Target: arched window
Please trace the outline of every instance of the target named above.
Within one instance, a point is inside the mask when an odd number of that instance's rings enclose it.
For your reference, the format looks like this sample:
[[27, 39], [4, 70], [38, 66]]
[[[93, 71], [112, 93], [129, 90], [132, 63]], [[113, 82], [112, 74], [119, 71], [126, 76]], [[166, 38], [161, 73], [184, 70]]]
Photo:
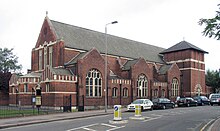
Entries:
[[171, 90], [171, 96], [179, 96], [179, 87], [178, 80], [175, 78], [172, 79]]
[[137, 97], [147, 97], [148, 95], [148, 82], [147, 77], [143, 74], [139, 75], [139, 76], [137, 80]]
[[123, 88], [123, 97], [128, 97], [128, 90], [125, 86], [125, 88]]
[[98, 70], [94, 69], [93, 69], [89, 71], [86, 77], [86, 96], [95, 97], [102, 96], [102, 81], [101, 74]]
[[114, 87], [112, 90], [112, 97], [117, 97], [118, 92], [118, 88]]

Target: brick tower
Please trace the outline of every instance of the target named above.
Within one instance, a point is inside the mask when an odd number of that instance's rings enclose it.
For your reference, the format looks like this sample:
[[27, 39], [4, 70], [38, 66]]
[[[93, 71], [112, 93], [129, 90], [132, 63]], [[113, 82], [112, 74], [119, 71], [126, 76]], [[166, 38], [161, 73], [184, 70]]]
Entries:
[[180, 69], [181, 73], [182, 73], [181, 76], [180, 95], [183, 96], [191, 96], [202, 95], [206, 95], [205, 76], [205, 69], [204, 54], [209, 52], [207, 52], [185, 41], [182, 41], [162, 52], [160, 53], [164, 55], [164, 60], [168, 63], [176, 63]]

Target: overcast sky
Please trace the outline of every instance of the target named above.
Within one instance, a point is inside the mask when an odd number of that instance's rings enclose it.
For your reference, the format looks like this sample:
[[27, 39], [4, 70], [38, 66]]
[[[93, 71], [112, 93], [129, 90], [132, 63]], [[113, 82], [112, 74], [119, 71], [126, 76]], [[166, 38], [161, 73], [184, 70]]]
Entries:
[[31, 51], [37, 41], [43, 21], [46, 15], [46, 11], [48, 11], [48, 17], [53, 20], [81, 27], [86, 28], [104, 33], [105, 24], [116, 20], [120, 23], [108, 26], [108, 32], [109, 34], [161, 47], [168, 48], [181, 41], [184, 40], [210, 53], [205, 55], [206, 69], [217, 70], [220, 68], [220, 42], [214, 39], [202, 36], [202, 31], [204, 27], [198, 25], [199, 18], [211, 18], [215, 16], [218, 9], [219, 0], [34, 0], [0, 0], [0, 47], [14, 48], [14, 54], [18, 56], [19, 64], [22, 64], [23, 68], [22, 72], [26, 74], [26, 70], [31, 68]]

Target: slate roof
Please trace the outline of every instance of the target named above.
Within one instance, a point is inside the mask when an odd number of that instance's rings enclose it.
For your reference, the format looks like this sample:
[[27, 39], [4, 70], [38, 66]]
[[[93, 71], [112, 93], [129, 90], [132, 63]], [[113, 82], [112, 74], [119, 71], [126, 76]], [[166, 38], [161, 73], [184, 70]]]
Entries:
[[123, 70], [130, 70], [131, 66], [133, 66], [136, 62], [137, 64], [138, 59], [134, 60], [128, 60], [124, 65], [122, 69]]
[[72, 72], [71, 74], [70, 70], [63, 68], [51, 68], [50, 70], [53, 74], [60, 75], [72, 75]]
[[182, 41], [173, 46], [159, 53], [162, 54], [173, 52], [184, 50], [186, 50], [190, 49], [199, 51], [205, 53], [209, 53], [203, 50], [198, 47], [197, 47], [194, 45], [193, 45], [190, 43], [186, 41]]
[[[50, 19], [53, 30], [54, 29], [56, 36], [57, 34], [57, 39], [63, 39], [66, 47], [77, 49], [81, 50], [88, 51], [95, 47], [99, 52], [104, 54], [105, 52], [105, 33], [103, 33], [83, 28], [51, 20]], [[137, 58], [142, 57], [149, 61], [161, 63], [164, 63], [159, 53], [163, 51], [165, 49], [160, 47], [159, 47], [139, 42], [119, 37], [110, 35], [107, 35], [108, 45], [108, 54], [113, 55], [130, 58], [135, 59], [139, 59]]]
[[82, 58], [87, 52], [83, 52], [77, 55], [77, 56], [67, 63], [65, 63], [65, 65], [69, 65], [76, 64], [78, 59]]
[[159, 70], [159, 74], [166, 74], [169, 69], [170, 69], [172, 65], [170, 64], [166, 65], [163, 65]]
[[42, 74], [40, 73], [32, 72], [27, 74], [26, 74], [22, 76], [21, 77], [21, 78], [32, 77], [41, 77]]

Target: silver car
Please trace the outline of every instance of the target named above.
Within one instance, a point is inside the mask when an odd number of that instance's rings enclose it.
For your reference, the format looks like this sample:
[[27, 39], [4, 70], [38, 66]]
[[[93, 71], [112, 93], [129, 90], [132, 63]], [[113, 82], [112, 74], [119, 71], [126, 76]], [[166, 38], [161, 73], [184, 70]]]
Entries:
[[209, 98], [210, 98], [210, 104], [212, 107], [215, 103], [216, 104], [220, 105], [220, 94], [211, 94]]

